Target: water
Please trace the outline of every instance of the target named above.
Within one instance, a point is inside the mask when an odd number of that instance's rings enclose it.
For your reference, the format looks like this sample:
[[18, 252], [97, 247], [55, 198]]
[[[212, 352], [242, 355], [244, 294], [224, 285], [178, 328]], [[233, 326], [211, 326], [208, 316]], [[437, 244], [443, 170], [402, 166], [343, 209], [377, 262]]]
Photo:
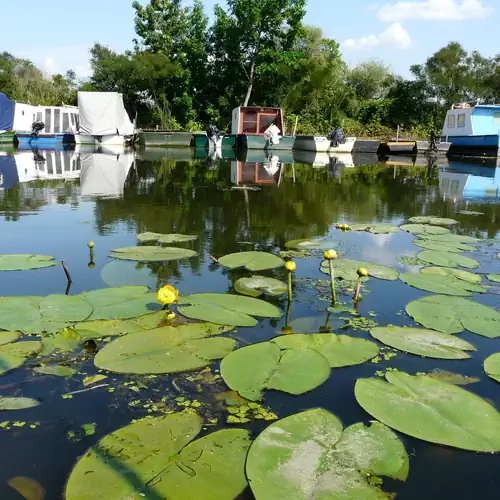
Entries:
[[[41, 253], [65, 260], [73, 278], [70, 294], [111, 286], [138, 284], [156, 289], [169, 282], [183, 293], [232, 291], [233, 280], [249, 273], [225, 270], [214, 265], [210, 257], [250, 249], [278, 252], [288, 240], [328, 235], [349, 256], [391, 266], [403, 272], [411, 268], [397, 258], [415, 256], [419, 251], [409, 234], [379, 235], [340, 232], [333, 227], [337, 223], [387, 222], [399, 225], [412, 216], [429, 214], [459, 219], [458, 233], [493, 239], [498, 238], [500, 210], [500, 169], [494, 164], [440, 160], [433, 164], [412, 158], [336, 157], [285, 154], [270, 161], [259, 152], [222, 159], [187, 150], [155, 150], [136, 154], [122, 151], [20, 152], [13, 156], [0, 153], [0, 253]], [[32, 369], [40, 363], [35, 359], [0, 379], [1, 395], [38, 398], [42, 404], [34, 409], [0, 413], [0, 421], [10, 421], [9, 429], [0, 430], [0, 499], [13, 500], [23, 498], [6, 484], [14, 475], [35, 478], [46, 490], [46, 500], [62, 498], [65, 482], [78, 457], [103, 436], [149, 413], [152, 404], [167, 396], [170, 406], [180, 392], [200, 399], [204, 415], [226, 417], [214, 394], [227, 390], [222, 382], [202, 384], [203, 393], [196, 393], [196, 384], [182, 376], [136, 377], [113, 375], [103, 382], [110, 385], [65, 399], [61, 395], [83, 389], [82, 378], [97, 373], [91, 354], [80, 348], [63, 356], [81, 373], [70, 380], [36, 374]], [[280, 393], [266, 393], [264, 405], [282, 417], [320, 405], [337, 415], [346, 425], [371, 419], [355, 401], [353, 387], [356, 380], [392, 366], [413, 374], [438, 368], [481, 378], [479, 383], [465, 387], [500, 407], [500, 392], [497, 384], [482, 373], [482, 361], [498, 350], [497, 341], [466, 333], [462, 335], [479, 349], [468, 361], [427, 360], [403, 353], [387, 361], [334, 370], [328, 382], [305, 396], [295, 397]], [[498, 498], [500, 457], [471, 453], [426, 443], [401, 435], [411, 457], [410, 476], [406, 483], [385, 481], [386, 491], [395, 491], [401, 500]], [[146, 231], [200, 235], [193, 247], [201, 254], [198, 258], [165, 264], [119, 263], [108, 257], [112, 248], [136, 245], [136, 234]], [[399, 282], [371, 280], [359, 312], [380, 324], [410, 324], [409, 318], [400, 313], [408, 302], [428, 294]], [[298, 260], [294, 303], [290, 312], [291, 323], [314, 317], [314, 329], [327, 322], [325, 288], [318, 292], [310, 281], [327, 278], [319, 270], [319, 258]], [[33, 271], [0, 274], [0, 296], [65, 294], [67, 283], [61, 267]], [[240, 328], [236, 335], [242, 344], [268, 340], [279, 334], [286, 321], [282, 320], [260, 321], [256, 328]], [[481, 272], [500, 272], [495, 243], [481, 258]], [[96, 241], [95, 266], [89, 266], [87, 242]], [[498, 295], [491, 293], [476, 300], [498, 308]], [[80, 432], [83, 424], [96, 423], [95, 433], [86, 437]], [[341, 333], [368, 338], [368, 332], [348, 328]], [[259, 422], [248, 425], [255, 437], [267, 424]], [[270, 299], [286, 313], [286, 299]], [[125, 384], [142, 382], [138, 393]], [[478, 212], [484, 215], [461, 215], [460, 211]], [[343, 323], [336, 319], [331, 323], [337, 330]], [[270, 273], [284, 279], [282, 270]], [[26, 422], [21, 428], [11, 424], [16, 422]], [[250, 491], [241, 498], [252, 499]], [[76, 440], [67, 436], [77, 432]]]

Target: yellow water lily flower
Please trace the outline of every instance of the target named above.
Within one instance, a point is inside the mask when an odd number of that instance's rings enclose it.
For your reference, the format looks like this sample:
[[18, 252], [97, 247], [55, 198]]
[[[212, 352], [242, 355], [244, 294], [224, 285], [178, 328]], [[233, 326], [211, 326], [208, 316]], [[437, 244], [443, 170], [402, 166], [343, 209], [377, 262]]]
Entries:
[[87, 246], [89, 247], [87, 248], [91, 248], [91, 249], [95, 247], [95, 242], [93, 241], [89, 241]]
[[167, 305], [172, 304], [177, 300], [179, 293], [180, 292], [170, 285], [166, 285], [158, 291], [157, 297], [158, 301], [163, 305]]
[[338, 255], [336, 251], [332, 249], [333, 250], [328, 250], [324, 252], [324, 258], [327, 260], [332, 260], [337, 259]]
[[284, 335], [288, 335], [293, 334], [293, 328], [287, 325], [281, 329], [281, 333]]
[[170, 321], [176, 318], [176, 314], [173, 312], [171, 312], [167, 314], [166, 318]]
[[293, 261], [287, 261], [285, 264], [285, 269], [286, 267], [287, 271], [292, 272], [296, 270], [296, 263]]
[[357, 270], [357, 273], [360, 278], [363, 277], [368, 277], [369, 275], [368, 269], [361, 267]]

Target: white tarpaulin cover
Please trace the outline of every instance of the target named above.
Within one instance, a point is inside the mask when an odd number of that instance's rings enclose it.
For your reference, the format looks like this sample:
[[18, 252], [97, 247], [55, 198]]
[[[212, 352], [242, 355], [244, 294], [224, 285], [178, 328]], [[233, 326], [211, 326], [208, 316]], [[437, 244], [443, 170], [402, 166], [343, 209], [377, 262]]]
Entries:
[[134, 132], [134, 127], [124, 107], [123, 98], [121, 94], [112, 92], [78, 92], [78, 103], [80, 118], [80, 133], [96, 136], [115, 135], [132, 135]]

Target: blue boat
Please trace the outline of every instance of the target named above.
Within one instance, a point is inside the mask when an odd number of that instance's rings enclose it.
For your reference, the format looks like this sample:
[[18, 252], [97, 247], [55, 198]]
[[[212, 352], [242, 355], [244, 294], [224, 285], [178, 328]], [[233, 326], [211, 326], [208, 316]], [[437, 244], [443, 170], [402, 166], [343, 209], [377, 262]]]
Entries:
[[66, 142], [65, 137], [69, 134], [47, 134], [41, 133], [37, 136], [33, 136], [30, 132], [17, 132], [16, 135], [19, 142], [19, 149], [34, 148], [49, 148], [57, 146], [61, 146]]
[[483, 156], [499, 156], [500, 144], [500, 105], [478, 105], [472, 106], [466, 103], [462, 103], [453, 106], [447, 113], [442, 132], [442, 139], [451, 143], [450, 154], [476, 155]]

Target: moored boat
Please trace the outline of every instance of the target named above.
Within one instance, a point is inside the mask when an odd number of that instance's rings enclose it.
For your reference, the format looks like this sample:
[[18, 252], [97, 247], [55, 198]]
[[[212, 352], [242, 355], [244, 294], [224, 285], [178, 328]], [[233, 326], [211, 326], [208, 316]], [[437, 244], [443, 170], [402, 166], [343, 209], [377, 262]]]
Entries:
[[[203, 132], [195, 132], [193, 135], [193, 144], [196, 149], [211, 149], [212, 145], [207, 133]], [[237, 135], [222, 135], [219, 140], [220, 144], [218, 147], [222, 149], [232, 149], [236, 147], [237, 143]]]
[[142, 130], [139, 134], [139, 145], [146, 147], [191, 147], [193, 142], [193, 133], [189, 132], [184, 132], [160, 130]]
[[336, 141], [325, 136], [297, 136], [295, 139], [294, 149], [324, 153], [351, 153], [354, 147], [356, 141], [356, 137], [345, 137], [340, 141]]

